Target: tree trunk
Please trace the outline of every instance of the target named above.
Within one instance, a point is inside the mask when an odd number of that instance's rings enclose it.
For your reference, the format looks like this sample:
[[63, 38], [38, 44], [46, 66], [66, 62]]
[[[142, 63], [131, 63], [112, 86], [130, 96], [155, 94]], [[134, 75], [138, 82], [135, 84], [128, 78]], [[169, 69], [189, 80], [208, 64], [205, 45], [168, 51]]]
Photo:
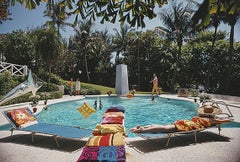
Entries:
[[[85, 52], [85, 69], [86, 69], [87, 79], [88, 79], [88, 81], [90, 83], [90, 75], [89, 75], [89, 71], [88, 71], [87, 57]], [[86, 52], [86, 51], [85, 51]]]
[[212, 72], [213, 62], [212, 63], [213, 57], [213, 53], [216, 39], [218, 26], [216, 26], [215, 29], [212, 41], [212, 45], [211, 48], [212, 50], [210, 54], [210, 58], [208, 64], [208, 73], [206, 77], [206, 85], [204, 85], [206, 89], [208, 89], [211, 76], [212, 76]]
[[175, 86], [177, 78], [177, 74], [179, 66], [179, 64], [181, 56], [181, 45], [178, 45], [178, 53], [176, 57], [176, 64], [174, 68], [173, 76], [172, 81], [172, 92], [176, 91], [175, 90]]
[[51, 80], [51, 69], [52, 65], [50, 63], [49, 67], [48, 71], [49, 69], [48, 74], [48, 76], [47, 89], [49, 89], [49, 84]]
[[233, 45], [234, 39], [234, 25], [231, 25], [230, 38], [230, 44], [229, 51], [228, 64], [227, 68], [226, 81], [225, 88], [225, 92], [228, 92], [229, 91], [229, 87], [231, 78], [233, 61], [233, 53], [234, 49]]

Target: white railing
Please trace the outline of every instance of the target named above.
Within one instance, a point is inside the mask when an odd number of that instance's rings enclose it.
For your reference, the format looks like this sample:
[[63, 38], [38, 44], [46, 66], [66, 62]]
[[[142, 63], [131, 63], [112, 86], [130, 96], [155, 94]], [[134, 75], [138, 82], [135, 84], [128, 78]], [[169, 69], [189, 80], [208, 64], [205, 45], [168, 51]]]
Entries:
[[205, 100], [204, 100], [202, 104], [203, 104], [207, 102], [213, 103], [211, 104], [214, 105], [218, 107], [218, 108], [222, 108], [221, 107], [220, 105], [225, 106], [226, 110], [227, 109], [229, 117], [233, 117], [233, 115], [231, 111], [228, 106], [232, 106], [228, 104], [227, 104], [223, 101], [207, 100], [209, 99]]
[[21, 65], [13, 64], [5, 62], [0, 61], [0, 73], [2, 73], [6, 71], [10, 72], [12, 74], [10, 75], [21, 76], [27, 76], [28, 72], [28, 67], [25, 65]]

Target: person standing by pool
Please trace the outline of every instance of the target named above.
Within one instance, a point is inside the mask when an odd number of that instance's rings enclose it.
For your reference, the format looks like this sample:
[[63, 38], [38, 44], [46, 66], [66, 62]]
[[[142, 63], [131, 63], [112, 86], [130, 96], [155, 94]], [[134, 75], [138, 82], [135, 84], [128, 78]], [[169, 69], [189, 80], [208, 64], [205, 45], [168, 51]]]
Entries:
[[70, 87], [70, 93], [69, 91], [71, 97], [73, 93], [73, 81], [72, 77], [68, 83], [69, 89]]
[[153, 76], [153, 80], [150, 81], [150, 83], [153, 83], [152, 91], [152, 95], [153, 97], [155, 90], [158, 96], [159, 95], [158, 84], [158, 78], [154, 72]]
[[80, 95], [80, 90], [81, 88], [79, 78], [77, 78], [76, 83], [75, 91], [75, 95]]

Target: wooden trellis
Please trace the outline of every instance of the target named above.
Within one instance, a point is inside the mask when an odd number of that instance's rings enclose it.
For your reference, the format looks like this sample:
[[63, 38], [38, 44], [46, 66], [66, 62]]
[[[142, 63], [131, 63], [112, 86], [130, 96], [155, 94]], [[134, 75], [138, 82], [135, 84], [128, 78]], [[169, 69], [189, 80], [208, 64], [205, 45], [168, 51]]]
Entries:
[[25, 65], [21, 65], [13, 64], [5, 62], [2, 62], [1, 60], [0, 65], [0, 73], [2, 73], [6, 71], [10, 72], [12, 74], [10, 75], [21, 76], [27, 76], [28, 72], [28, 67]]

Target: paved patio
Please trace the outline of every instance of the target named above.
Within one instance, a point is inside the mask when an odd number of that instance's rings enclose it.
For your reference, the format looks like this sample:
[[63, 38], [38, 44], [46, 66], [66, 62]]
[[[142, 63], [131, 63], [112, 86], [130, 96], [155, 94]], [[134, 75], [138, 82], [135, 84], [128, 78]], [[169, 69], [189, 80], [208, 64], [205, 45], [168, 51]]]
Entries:
[[[127, 145], [126, 146], [127, 162], [145, 162], [150, 160], [153, 162], [169, 161], [202, 162], [206, 161], [223, 162], [229, 161], [234, 162], [240, 161], [240, 128], [229, 127], [231, 128], [222, 128], [221, 136], [218, 135], [218, 130], [214, 128], [209, 129], [198, 134], [198, 142], [194, 145], [194, 135], [177, 136], [172, 138], [171, 139], [168, 147], [164, 147], [168, 139], [164, 138], [153, 140], [145, 140], [139, 137], [135, 138], [126, 138]], [[54, 139], [45, 135], [43, 136], [39, 134], [35, 135], [35, 140], [33, 144], [31, 141], [31, 134], [19, 131], [14, 131], [14, 140], [10, 136], [10, 131], [2, 130], [0, 132], [0, 162], [38, 162], [42, 161], [47, 162], [57, 161], [62, 162], [73, 162], [78, 159], [87, 140], [87, 138], [81, 140], [59, 139], [60, 147], [57, 147]], [[232, 105], [229, 108], [233, 114], [235, 122], [240, 122], [240, 99], [229, 97], [220, 100]], [[51, 103], [73, 99], [81, 99], [81, 96], [65, 96], [61, 99], [55, 100], [51, 100], [47, 103]], [[1, 107], [0, 111], [7, 109], [29, 105], [29, 103], [25, 103], [9, 106]], [[1, 113], [0, 121], [0, 125], [8, 123]], [[179, 98], [174, 95], [161, 95], [162, 97], [175, 98]], [[43, 106], [43, 101], [41, 101], [37, 110], [40, 111]]]

